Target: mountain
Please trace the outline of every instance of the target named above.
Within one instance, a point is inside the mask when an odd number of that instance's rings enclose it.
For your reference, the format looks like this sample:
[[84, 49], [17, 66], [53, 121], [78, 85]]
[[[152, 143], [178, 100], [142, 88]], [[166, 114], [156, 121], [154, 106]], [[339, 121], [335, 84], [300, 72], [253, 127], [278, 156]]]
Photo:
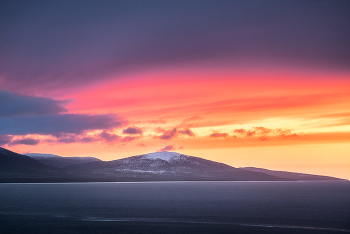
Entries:
[[0, 147], [0, 181], [20, 181], [25, 180], [29, 178], [38, 178], [36, 179], [45, 178], [48, 176], [52, 176], [58, 173], [56, 168], [45, 165], [27, 156], [16, 153]]
[[73, 165], [91, 162], [101, 161], [102, 160], [92, 157], [64, 157], [56, 155], [50, 154], [30, 153], [26, 154], [26, 155], [38, 161], [43, 164], [55, 167], [62, 168]]
[[[55, 155], [35, 154], [30, 154], [31, 157], [18, 154], [0, 147], [0, 182], [81, 182], [136, 181], [284, 181], [307, 180], [341, 180], [336, 178], [330, 177], [287, 172], [273, 171], [257, 168], [237, 168], [221, 163], [173, 152], [158, 152], [134, 156], [112, 161], [102, 161], [98, 159], [89, 157], [83, 158], [76, 158], [74, 157], [66, 158]], [[47, 165], [40, 162], [45, 162]], [[64, 167], [64, 164], [69, 165]]]
[[158, 152], [135, 156], [117, 160], [105, 162], [104, 161], [81, 164], [67, 167], [71, 174], [84, 174], [85, 177], [96, 178], [103, 178], [107, 180], [126, 181], [132, 181], [136, 180], [147, 181], [154, 180], [159, 181], [176, 180], [174, 181], [184, 180], [195, 181], [193, 180], [206, 181], [248, 181], [252, 180], [257, 181], [270, 181], [291, 180], [259, 172], [250, 171], [232, 167], [228, 165], [196, 157], [184, 155], [179, 153], [163, 151], [164, 152]]
[[303, 180], [339, 180], [338, 178], [326, 176], [316, 175], [300, 173], [291, 172], [281, 171], [277, 171], [260, 168], [250, 167], [244, 167], [240, 169], [257, 172], [259, 172], [281, 178], [282, 178], [300, 181]]

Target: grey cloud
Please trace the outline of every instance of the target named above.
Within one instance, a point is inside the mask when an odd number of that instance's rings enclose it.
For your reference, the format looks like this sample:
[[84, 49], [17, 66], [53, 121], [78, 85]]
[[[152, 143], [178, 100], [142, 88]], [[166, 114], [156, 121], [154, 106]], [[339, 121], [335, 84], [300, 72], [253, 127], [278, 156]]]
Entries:
[[135, 127], [130, 127], [126, 129], [124, 129], [122, 133], [125, 134], [142, 134], [142, 129]]
[[51, 143], [55, 142], [62, 143], [88, 143], [95, 142], [99, 140], [100, 140], [100, 138], [94, 137], [83, 136], [85, 135], [71, 134], [63, 133], [58, 136], [56, 141], [52, 140], [48, 141]]
[[68, 111], [62, 106], [68, 102], [66, 101], [61, 101], [43, 97], [29, 96], [22, 95], [5, 90], [0, 90], [0, 117], [5, 116], [13, 116], [34, 115], [38, 115], [57, 114]]
[[99, 134], [100, 140], [101, 140], [108, 143], [124, 143], [133, 141], [140, 138], [141, 137], [130, 137], [132, 136], [122, 137], [120, 136], [115, 134], [104, 132], [103, 132]]
[[108, 143], [112, 143], [116, 142], [121, 139], [121, 137], [115, 134], [107, 133], [108, 132], [103, 132], [98, 135], [104, 140], [103, 141], [107, 142]]
[[75, 135], [68, 135], [70, 136], [66, 136], [58, 138], [57, 142], [60, 143], [74, 143], [78, 141], [78, 137]]
[[[63, 106], [68, 101], [60, 101], [49, 98], [22, 95], [5, 90], [0, 90], [0, 135], [17, 135], [36, 134], [60, 136], [60, 135], [69, 133], [74, 134], [79, 134], [87, 130], [104, 129], [109, 129], [122, 126], [122, 125], [127, 123], [116, 115], [110, 114], [99, 115], [79, 114], [60, 114], [67, 111]], [[75, 139], [62, 138], [59, 142], [71, 142]]]
[[10, 143], [13, 137], [13, 136], [4, 135], [0, 135], [0, 145], [4, 145]]
[[49, 135], [53, 135], [58, 136], [64, 133], [68, 133], [79, 134], [87, 130], [108, 129], [119, 127], [126, 123], [120, 118], [116, 115], [111, 114], [99, 115], [77, 114], [62, 114], [60, 115], [51, 115], [29, 116], [24, 116], [4, 117], [0, 117], [0, 134], [19, 135], [34, 134]]
[[122, 137], [116, 134], [110, 133], [103, 131], [103, 132], [96, 134], [92, 136], [87, 136], [75, 134], [62, 134], [62, 136], [57, 138], [56, 142], [61, 143], [85, 143], [102, 142], [110, 144], [121, 143], [125, 143], [133, 141], [140, 138], [139, 136], [135, 137], [128, 136], [126, 137]]
[[90, 143], [95, 141], [95, 139], [91, 137], [84, 137], [80, 139], [79, 142], [84, 143]]
[[29, 138], [23, 138], [25, 139], [16, 140], [12, 141], [9, 145], [20, 145], [18, 144], [27, 145], [36, 145], [40, 143], [40, 140]]

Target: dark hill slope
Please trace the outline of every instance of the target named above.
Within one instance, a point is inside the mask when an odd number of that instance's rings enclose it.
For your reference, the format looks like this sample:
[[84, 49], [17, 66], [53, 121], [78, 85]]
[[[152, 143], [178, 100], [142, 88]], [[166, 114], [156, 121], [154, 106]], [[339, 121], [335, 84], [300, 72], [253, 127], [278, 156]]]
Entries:
[[341, 180], [338, 178], [326, 176], [316, 175], [300, 173], [291, 172], [281, 171], [277, 171], [260, 168], [250, 167], [243, 167], [245, 168], [240, 168], [242, 169], [250, 171], [259, 172], [270, 175], [288, 179], [301, 181], [302, 180]]
[[33, 179], [40, 179], [55, 176], [59, 172], [56, 168], [41, 164], [41, 163], [27, 156], [16, 153], [0, 147], [0, 180], [1, 182], [5, 181], [9, 182], [13, 181], [14, 182], [20, 181], [28, 179], [28, 180]]

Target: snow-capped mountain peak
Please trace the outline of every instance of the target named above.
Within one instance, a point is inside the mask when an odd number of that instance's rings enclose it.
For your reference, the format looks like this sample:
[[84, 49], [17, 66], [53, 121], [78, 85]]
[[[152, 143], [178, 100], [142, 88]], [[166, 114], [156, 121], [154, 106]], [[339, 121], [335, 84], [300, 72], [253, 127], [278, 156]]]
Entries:
[[171, 161], [170, 160], [178, 157], [183, 154], [181, 154], [176, 152], [161, 151], [163, 152], [159, 152], [149, 153], [144, 155], [144, 158], [149, 159], [159, 159], [167, 161]]

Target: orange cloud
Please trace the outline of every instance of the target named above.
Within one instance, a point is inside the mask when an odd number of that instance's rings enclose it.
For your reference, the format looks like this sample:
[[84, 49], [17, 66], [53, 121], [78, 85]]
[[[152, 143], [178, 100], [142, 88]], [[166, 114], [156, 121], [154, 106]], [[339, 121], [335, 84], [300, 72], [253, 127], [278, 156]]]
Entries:
[[168, 151], [180, 149], [183, 149], [182, 145], [181, 147], [176, 147], [173, 145], [168, 145], [158, 150], [157, 151], [157, 152]]
[[225, 138], [229, 137], [228, 133], [220, 133], [216, 132], [211, 134], [207, 137], [212, 138]]
[[188, 129], [180, 129], [174, 128], [171, 130], [165, 130], [161, 128], [156, 128], [158, 129], [153, 130], [159, 133], [161, 133], [163, 134], [159, 136], [155, 136], [152, 138], [157, 139], [166, 140], [170, 140], [179, 136], [180, 135], [186, 135], [192, 137], [196, 136], [195, 135], [191, 130], [187, 128]]

